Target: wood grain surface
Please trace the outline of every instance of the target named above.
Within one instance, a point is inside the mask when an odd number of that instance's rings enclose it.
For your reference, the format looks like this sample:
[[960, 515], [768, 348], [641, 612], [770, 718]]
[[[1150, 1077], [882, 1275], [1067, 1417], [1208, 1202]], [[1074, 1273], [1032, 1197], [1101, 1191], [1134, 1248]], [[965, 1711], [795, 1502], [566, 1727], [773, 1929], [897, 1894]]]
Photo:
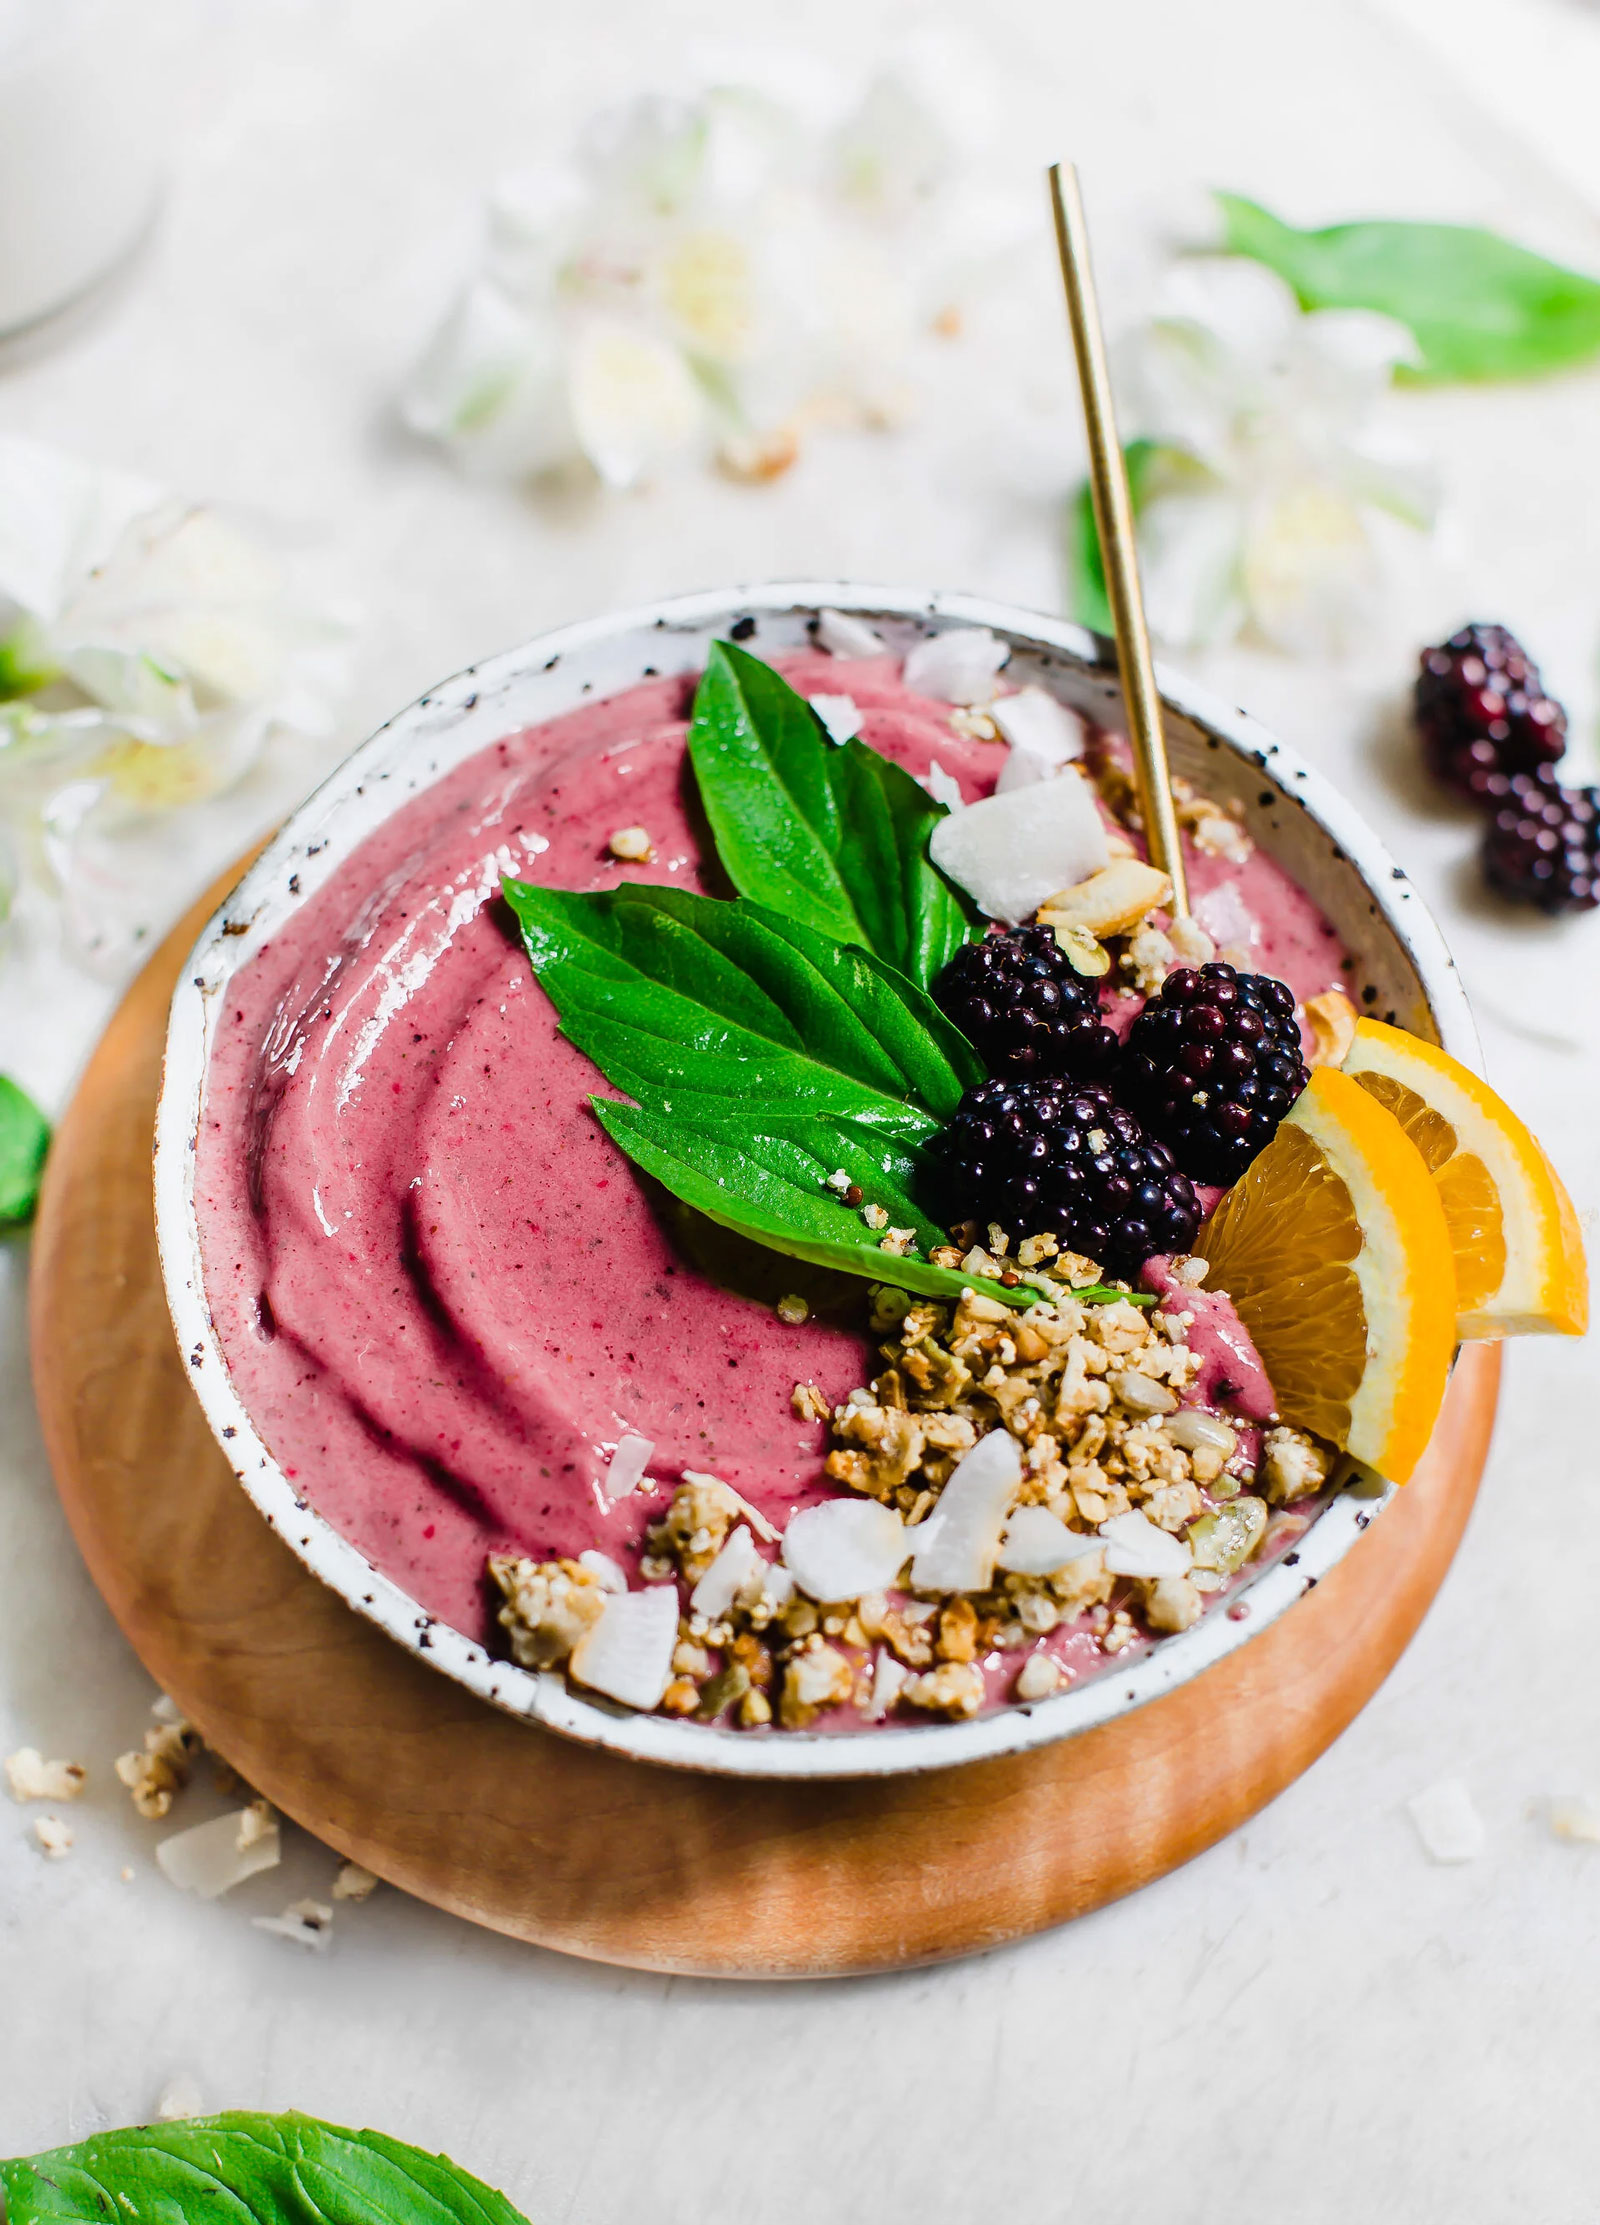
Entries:
[[672, 1772], [589, 1750], [499, 1713], [399, 1650], [310, 1575], [266, 1526], [231, 1476], [187, 1383], [162, 1294], [152, 1221], [151, 1142], [167, 1002], [182, 959], [231, 874], [156, 953], [112, 1021], [57, 1136], [34, 1244], [33, 1335], [38, 1402], [61, 1497], [95, 1581], [146, 1667], [244, 1776], [298, 1823], [408, 1892], [502, 1933], [589, 1958], [660, 1970], [750, 1977], [839, 1975], [953, 1958], [1058, 1924], [1158, 1878], [1236, 1828], [1305, 1770], [1366, 1703], [1414, 1633], [1454, 1554], [1486, 1457], [1500, 1376], [1498, 1347], [1469, 1347], [1460, 1358], [1433, 1446], [1410, 1486], [1321, 1585], [1258, 1638], [1172, 1695], [1055, 1747], [955, 1770], [876, 1782], [769, 1785]]

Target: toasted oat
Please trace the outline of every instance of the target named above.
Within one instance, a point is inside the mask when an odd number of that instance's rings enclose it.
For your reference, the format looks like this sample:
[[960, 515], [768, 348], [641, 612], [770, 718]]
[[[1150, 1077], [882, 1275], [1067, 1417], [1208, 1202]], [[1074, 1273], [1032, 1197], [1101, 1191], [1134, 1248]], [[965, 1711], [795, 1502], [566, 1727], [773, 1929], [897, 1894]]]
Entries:
[[976, 741], [999, 742], [1003, 738], [993, 718], [985, 711], [965, 706], [956, 706], [949, 712], [949, 723], [953, 732], [962, 738]]
[[1261, 1493], [1270, 1503], [1283, 1504], [1314, 1494], [1324, 1486], [1332, 1467], [1333, 1453], [1304, 1431], [1281, 1425], [1267, 1429], [1262, 1441], [1262, 1455], [1257, 1480]]
[[186, 1785], [202, 1744], [198, 1732], [181, 1716], [161, 1722], [144, 1734], [144, 1752], [132, 1751], [119, 1756], [114, 1765], [117, 1777], [128, 1789], [137, 1812], [148, 1820], [161, 1820], [169, 1814], [176, 1794]]
[[944, 1662], [927, 1673], [908, 1676], [900, 1689], [900, 1698], [907, 1704], [925, 1711], [943, 1714], [955, 1719], [972, 1718], [982, 1709], [986, 1695], [983, 1672], [976, 1663]]
[[802, 1421], [827, 1420], [832, 1410], [825, 1396], [814, 1383], [797, 1382], [791, 1392], [790, 1405], [795, 1418]]
[[806, 1728], [824, 1709], [849, 1703], [854, 1694], [854, 1672], [848, 1657], [816, 1636], [795, 1652], [787, 1665], [779, 1706], [779, 1719], [785, 1728]]
[[508, 1634], [512, 1658], [519, 1666], [540, 1669], [563, 1663], [604, 1612], [608, 1591], [597, 1572], [574, 1560], [539, 1562], [507, 1555], [490, 1555], [487, 1572], [505, 1599], [496, 1619]]
[[11, 1797], [20, 1803], [37, 1800], [64, 1802], [76, 1800], [83, 1790], [87, 1774], [85, 1767], [77, 1762], [61, 1760], [46, 1760], [37, 1749], [25, 1747], [5, 1759], [4, 1768]]
[[1130, 932], [1152, 911], [1171, 902], [1172, 886], [1167, 876], [1138, 859], [1118, 859], [1085, 880], [1050, 897], [1038, 912], [1039, 923], [1055, 928], [1082, 929], [1097, 938]]

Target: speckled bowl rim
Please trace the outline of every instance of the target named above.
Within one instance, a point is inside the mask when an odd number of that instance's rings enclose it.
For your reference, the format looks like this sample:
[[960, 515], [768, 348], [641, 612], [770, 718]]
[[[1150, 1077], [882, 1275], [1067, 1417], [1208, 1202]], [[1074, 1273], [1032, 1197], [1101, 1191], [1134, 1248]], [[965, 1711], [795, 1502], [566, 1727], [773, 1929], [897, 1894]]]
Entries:
[[[522, 1670], [431, 1614], [316, 1512], [280, 1469], [234, 1388], [205, 1297], [194, 1197], [195, 1144], [217, 1010], [228, 980], [377, 826], [415, 793], [503, 734], [612, 693], [645, 675], [651, 642], [665, 670], [694, 669], [707, 639], [746, 619], [796, 633], [822, 607], [843, 610], [902, 631], [980, 625], [1095, 682], [1113, 708], [1116, 686], [1106, 644], [1073, 623], [981, 597], [804, 580], [708, 591], [561, 628], [462, 672], [424, 694], [356, 749], [286, 823], [203, 930], [173, 996], [156, 1130], [156, 1225], [169, 1307], [197, 1396], [237, 1478], [264, 1518], [312, 1573], [406, 1650], [490, 1703], [579, 1742], [659, 1764], [754, 1779], [859, 1778], [940, 1769], [1037, 1747], [1107, 1722], [1186, 1683], [1271, 1624], [1336, 1564], [1393, 1494], [1333, 1497], [1285, 1557], [1248, 1584], [1246, 1618], [1215, 1611], [1131, 1661], [1039, 1703], [1015, 1703], [973, 1721], [885, 1727], [866, 1732], [750, 1734], [625, 1710], [571, 1689], [560, 1675]], [[1166, 705], [1251, 765], [1346, 855], [1410, 964], [1444, 1046], [1476, 1067], [1480, 1051], [1464, 992], [1440, 932], [1415, 890], [1373, 832], [1328, 781], [1249, 717], [1165, 670], [1158, 675]], [[576, 679], [635, 646], [640, 661], [629, 677]]]

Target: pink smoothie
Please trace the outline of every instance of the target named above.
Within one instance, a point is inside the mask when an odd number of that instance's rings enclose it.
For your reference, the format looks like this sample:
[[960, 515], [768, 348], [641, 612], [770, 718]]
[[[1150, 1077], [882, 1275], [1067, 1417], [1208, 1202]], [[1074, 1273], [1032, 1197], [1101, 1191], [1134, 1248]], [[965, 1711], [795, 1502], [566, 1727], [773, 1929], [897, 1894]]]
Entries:
[[[196, 1193], [209, 1298], [235, 1385], [271, 1450], [308, 1502], [430, 1611], [476, 1637], [489, 1634], [484, 1557], [505, 1550], [541, 1557], [599, 1547], [626, 1562], [686, 1468], [719, 1474], [781, 1527], [796, 1509], [833, 1492], [821, 1479], [827, 1428], [792, 1418], [789, 1393], [803, 1379], [837, 1401], [872, 1373], [857, 1283], [812, 1272], [697, 1224], [645, 1185], [586, 1109], [596, 1072], [560, 1035], [498, 894], [502, 872], [577, 891], [641, 880], [727, 894], [703, 835], [683, 748], [691, 681], [655, 680], [494, 744], [410, 803], [359, 848], [234, 981], [213, 1057], [198, 1148]], [[851, 694], [864, 713], [864, 740], [921, 776], [936, 759], [974, 801], [992, 788], [1004, 751], [951, 733], [948, 707], [908, 694], [891, 659], [840, 661], [817, 652], [777, 660], [802, 693]], [[1310, 900], [1260, 852], [1226, 873], [1263, 929], [1257, 961], [1306, 997], [1338, 983], [1339, 944]], [[659, 1488], [608, 1507], [601, 1487], [611, 1453], [625, 1431], [651, 1439]], [[612, 831], [637, 823], [656, 845], [652, 864], [618, 865], [605, 847]], [[777, 1321], [772, 1303], [790, 1289], [811, 1297], [814, 1318], [798, 1328]], [[1194, 861], [1202, 889], [1220, 861]]]

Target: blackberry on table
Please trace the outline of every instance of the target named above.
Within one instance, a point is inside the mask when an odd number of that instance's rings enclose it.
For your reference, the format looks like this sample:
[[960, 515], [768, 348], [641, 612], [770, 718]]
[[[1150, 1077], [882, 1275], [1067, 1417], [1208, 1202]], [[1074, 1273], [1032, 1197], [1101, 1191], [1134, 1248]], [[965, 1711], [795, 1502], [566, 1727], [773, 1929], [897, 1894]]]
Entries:
[[1169, 973], [1158, 995], [1147, 1003], [1128, 1033], [1116, 1079], [1118, 1095], [1170, 1149], [1178, 1166], [1195, 1181], [1231, 1185], [1272, 1137], [1282, 1119], [1308, 1082], [1291, 989], [1281, 981], [1214, 962]]
[[1487, 880], [1505, 897], [1553, 913], [1600, 907], [1600, 787], [1568, 788], [1561, 785], [1549, 767], [1509, 777], [1483, 842], [1482, 861]]
[[1196, 1192], [1164, 1146], [1150, 1138], [1105, 1087], [1054, 1079], [1012, 1081], [1001, 1077], [967, 1090], [952, 1121], [935, 1140], [947, 1220], [997, 1221], [1014, 1240], [1045, 1233], [1115, 1273], [1131, 1274], [1150, 1254], [1190, 1249], [1199, 1224]]
[[1424, 650], [1415, 689], [1415, 717], [1429, 767], [1437, 777], [1476, 801], [1490, 801], [1494, 776], [1530, 771], [1560, 758], [1566, 746], [1566, 718], [1561, 706], [1545, 693], [1538, 668], [1509, 631], [1497, 625], [1472, 624], [1460, 630], [1443, 645]]
[[938, 1004], [969, 1039], [993, 1074], [1022, 1078], [1066, 1075], [1086, 1080], [1106, 1071], [1117, 1053], [1117, 1036], [1102, 1022], [1095, 984], [1078, 975], [1048, 928], [1026, 925], [964, 945], [941, 971], [932, 991]]

